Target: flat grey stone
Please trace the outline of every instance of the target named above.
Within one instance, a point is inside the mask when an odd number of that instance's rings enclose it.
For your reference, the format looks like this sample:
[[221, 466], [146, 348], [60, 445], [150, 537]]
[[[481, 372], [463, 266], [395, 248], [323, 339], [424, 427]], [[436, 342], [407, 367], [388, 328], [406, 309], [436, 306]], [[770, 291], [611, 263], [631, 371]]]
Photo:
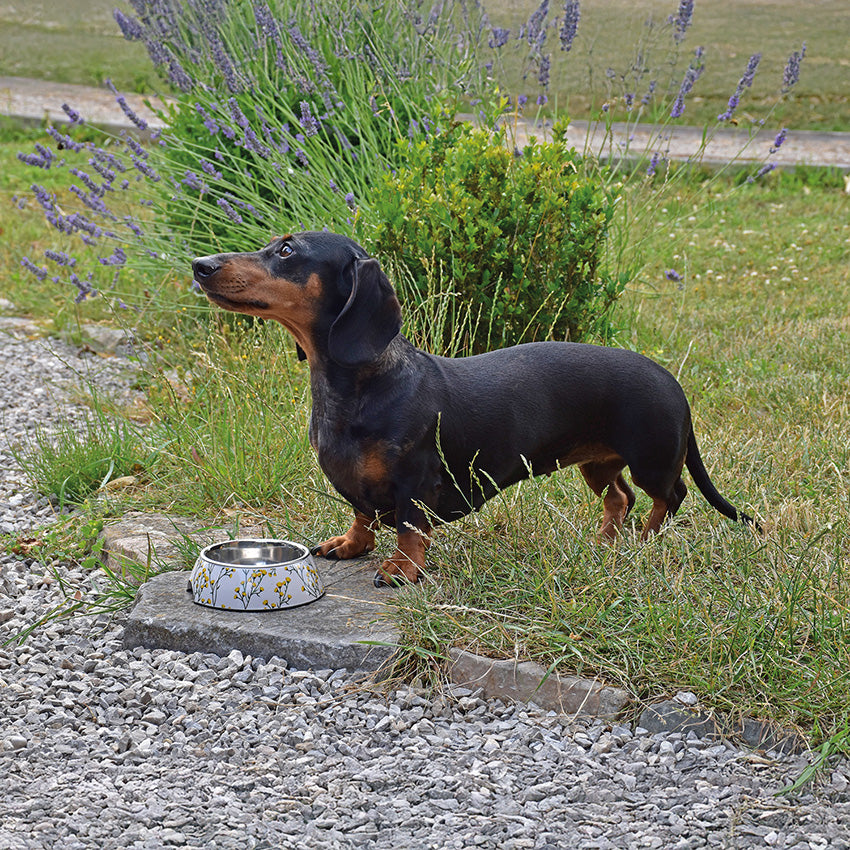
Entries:
[[205, 652], [225, 656], [235, 649], [246, 655], [267, 658], [278, 656], [295, 669], [340, 669], [375, 672], [388, 662], [399, 640], [399, 633], [386, 614], [395, 591], [373, 587], [374, 563], [368, 560], [337, 562], [315, 556], [315, 563], [326, 589], [320, 600], [295, 608], [261, 612], [227, 611], [196, 605], [187, 589], [189, 575], [186, 554], [190, 543], [203, 546], [237, 537], [265, 537], [262, 529], [242, 526], [238, 529], [214, 528], [192, 520], [161, 514], [131, 513], [104, 528], [102, 556], [108, 568], [121, 574], [136, 565], [150, 565], [155, 573], [171, 566], [172, 571], [159, 573], [141, 586], [125, 627], [124, 646], [178, 650], [186, 653]]
[[281, 657], [294, 669], [346, 669], [350, 671], [375, 672], [388, 663], [399, 640], [399, 633], [386, 614], [392, 591], [376, 589], [371, 582], [376, 567], [368, 561], [333, 562], [316, 557], [316, 564], [325, 586], [325, 595], [316, 601], [296, 608], [258, 612], [225, 611], [196, 605], [187, 589], [189, 573], [185, 571], [163, 573], [152, 578], [141, 587], [124, 629], [123, 643], [127, 647], [163, 648], [188, 653], [201, 652], [226, 656], [235, 649], [246, 655], [265, 658]]
[[769, 722], [746, 717], [737, 719], [721, 714], [709, 716], [698, 709], [685, 707], [677, 699], [649, 705], [641, 714], [637, 724], [651, 733], [687, 733], [692, 732], [701, 738], [712, 737], [723, 738], [741, 742], [754, 749], [773, 751], [785, 753], [800, 753], [807, 749], [806, 740], [792, 730], [780, 728]]
[[[114, 355], [121, 349], [126, 350], [132, 347], [134, 340], [132, 332], [124, 329], [105, 326], [89, 323], [84, 323], [78, 328], [83, 341], [92, 350], [101, 354]], [[67, 339], [72, 338], [77, 331], [76, 328], [62, 335]]]
[[120, 573], [132, 565], [144, 566], [149, 563], [155, 568], [167, 566], [192, 566], [185, 563], [185, 553], [190, 543], [204, 546], [230, 539], [238, 535], [242, 537], [257, 536], [257, 530], [252, 528], [231, 529], [213, 528], [200, 522], [164, 514], [148, 514], [140, 512], [130, 512], [117, 522], [107, 524], [102, 533], [103, 542], [102, 557], [108, 569]]
[[627, 691], [604, 685], [597, 681], [572, 676], [546, 675], [546, 668], [534, 662], [517, 662], [510, 660], [495, 660], [457, 649], [450, 649], [451, 666], [449, 674], [452, 681], [460, 686], [483, 689], [484, 697], [534, 703], [543, 709], [584, 717], [614, 719], [623, 712], [632, 697]]
[[661, 702], [648, 706], [640, 715], [638, 725], [652, 734], [686, 733], [693, 732], [700, 738], [714, 735], [720, 736], [720, 728], [713, 718], [694, 708], [688, 708], [677, 701], [671, 700]]

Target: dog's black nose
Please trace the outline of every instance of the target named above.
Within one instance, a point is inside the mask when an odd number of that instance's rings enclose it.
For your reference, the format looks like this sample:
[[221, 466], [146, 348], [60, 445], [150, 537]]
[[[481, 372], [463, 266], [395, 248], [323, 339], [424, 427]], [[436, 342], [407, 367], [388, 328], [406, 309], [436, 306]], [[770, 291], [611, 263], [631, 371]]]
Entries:
[[221, 264], [217, 261], [215, 257], [202, 257], [194, 260], [192, 264], [193, 272], [196, 279], [201, 279], [210, 277], [214, 274], [221, 268]]

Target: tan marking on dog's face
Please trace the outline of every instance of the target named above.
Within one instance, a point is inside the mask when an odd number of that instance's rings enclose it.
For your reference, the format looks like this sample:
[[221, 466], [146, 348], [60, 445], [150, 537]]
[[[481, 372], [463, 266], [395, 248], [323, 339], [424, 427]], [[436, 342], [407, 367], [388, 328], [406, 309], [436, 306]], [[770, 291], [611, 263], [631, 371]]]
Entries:
[[262, 264], [248, 258], [232, 258], [204, 287], [207, 297], [218, 306], [232, 311], [278, 321], [288, 329], [305, 353], [309, 363], [315, 359], [315, 349], [313, 333], [319, 302], [322, 295], [322, 283], [318, 275], [312, 274], [304, 286], [281, 277], [270, 276]]

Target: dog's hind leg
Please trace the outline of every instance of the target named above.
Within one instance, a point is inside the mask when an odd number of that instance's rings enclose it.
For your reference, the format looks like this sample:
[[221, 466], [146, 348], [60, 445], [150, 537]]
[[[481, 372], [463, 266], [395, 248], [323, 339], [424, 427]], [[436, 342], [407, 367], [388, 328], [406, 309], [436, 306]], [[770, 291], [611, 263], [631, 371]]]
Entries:
[[595, 494], [603, 498], [603, 517], [598, 536], [602, 539], [614, 539], [622, 527], [623, 522], [635, 501], [635, 495], [622, 476], [623, 461], [619, 458], [615, 460], [586, 462], [579, 467], [588, 485]]
[[[653, 500], [653, 506], [640, 537], [645, 540], [652, 534], [660, 531], [661, 526], [666, 519], [675, 515], [687, 493], [687, 487], [679, 476], [674, 484], [670, 493], [663, 498], [648, 491]], [[640, 482], [636, 482], [640, 486]]]

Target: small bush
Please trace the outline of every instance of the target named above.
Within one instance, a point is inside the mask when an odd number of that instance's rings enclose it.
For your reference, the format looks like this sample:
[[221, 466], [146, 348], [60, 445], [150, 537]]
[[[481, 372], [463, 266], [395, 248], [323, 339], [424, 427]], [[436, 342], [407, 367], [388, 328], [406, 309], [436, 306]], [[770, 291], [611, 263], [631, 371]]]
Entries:
[[[410, 270], [407, 300], [419, 306], [432, 294], [435, 274], [443, 294], [473, 305], [479, 318], [466, 347], [475, 353], [492, 347], [545, 338], [568, 339], [607, 338], [612, 331], [608, 313], [625, 285], [599, 268], [606, 235], [614, 210], [614, 197], [599, 182], [584, 175], [579, 157], [565, 145], [565, 128], [557, 129], [553, 143], [531, 141], [521, 153], [508, 148], [504, 131], [492, 133], [465, 125], [455, 125], [449, 132], [411, 143], [408, 166], [385, 178], [372, 203], [377, 222], [374, 231], [362, 235], [379, 256]], [[443, 328], [442, 348], [450, 345], [451, 326]]]

